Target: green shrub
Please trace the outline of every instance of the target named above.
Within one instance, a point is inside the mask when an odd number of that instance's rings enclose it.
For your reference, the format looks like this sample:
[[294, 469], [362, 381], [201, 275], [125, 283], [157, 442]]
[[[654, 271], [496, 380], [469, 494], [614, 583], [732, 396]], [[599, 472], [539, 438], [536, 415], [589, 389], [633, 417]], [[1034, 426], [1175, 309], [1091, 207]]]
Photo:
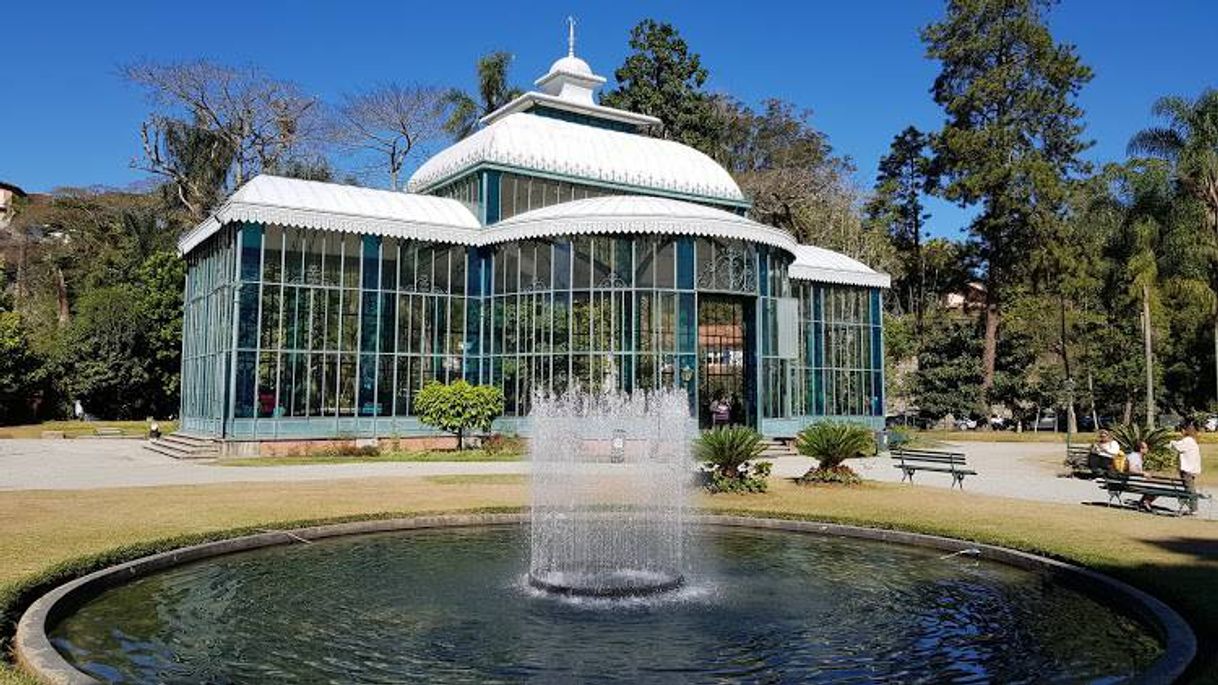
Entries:
[[850, 469], [841, 463], [847, 459], [868, 456], [875, 452], [874, 436], [871, 429], [859, 424], [830, 421], [811, 424], [796, 436], [795, 446], [799, 454], [815, 459], [818, 464], [801, 478], [800, 482], [846, 482], [843, 472], [851, 474], [855, 480], [848, 482], [858, 482], [858, 476]]
[[766, 488], [766, 478], [769, 474], [772, 466], [769, 462], [755, 462], [765, 448], [761, 437], [754, 429], [744, 426], [730, 426], [717, 428], [704, 432], [695, 444], [695, 455], [707, 467], [706, 488], [712, 492], [764, 492]]
[[482, 449], [487, 455], [496, 456], [510, 454], [522, 454], [525, 450], [524, 442], [519, 437], [511, 436], [506, 436], [498, 433], [482, 439]]
[[811, 484], [815, 483], [826, 484], [856, 485], [862, 483], [862, 479], [851, 469], [843, 464], [831, 467], [811, 469], [803, 476], [797, 480], [803, 484]]
[[1175, 467], [1177, 458], [1169, 443], [1178, 437], [1175, 433], [1165, 428], [1149, 429], [1142, 424], [1132, 423], [1114, 426], [1110, 432], [1126, 454], [1137, 450], [1138, 442], [1145, 441], [1149, 448], [1149, 453], [1143, 455], [1143, 469], [1150, 471], [1165, 471]]
[[492, 423], [504, 410], [504, 396], [500, 388], [493, 386], [475, 386], [461, 379], [447, 385], [433, 381], [425, 386], [414, 398], [414, 412], [424, 424], [457, 435], [458, 449], [463, 447], [464, 434], [470, 430], [488, 431]]

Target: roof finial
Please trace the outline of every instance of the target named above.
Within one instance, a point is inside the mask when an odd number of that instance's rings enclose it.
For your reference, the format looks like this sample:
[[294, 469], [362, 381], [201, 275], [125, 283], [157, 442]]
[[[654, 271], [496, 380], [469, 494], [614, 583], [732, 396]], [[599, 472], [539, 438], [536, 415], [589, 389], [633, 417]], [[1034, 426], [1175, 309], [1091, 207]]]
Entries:
[[568, 57], [574, 57], [575, 35], [575, 19], [571, 16], [567, 16], [568, 30]]

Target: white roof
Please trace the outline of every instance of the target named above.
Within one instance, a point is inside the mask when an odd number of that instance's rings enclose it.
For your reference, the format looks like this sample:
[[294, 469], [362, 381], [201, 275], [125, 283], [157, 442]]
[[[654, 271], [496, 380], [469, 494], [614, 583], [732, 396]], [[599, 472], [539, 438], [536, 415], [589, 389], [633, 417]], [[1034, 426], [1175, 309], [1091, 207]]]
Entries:
[[702, 199], [744, 204], [745, 197], [729, 173], [704, 153], [679, 143], [521, 112], [504, 117], [435, 155], [419, 167], [408, 182], [407, 189], [417, 192], [426, 191], [479, 164], [487, 163], [593, 182], [680, 194]]
[[291, 226], [359, 233], [369, 233], [429, 240], [453, 241], [463, 232], [475, 234], [480, 227], [479, 221], [466, 206], [455, 200], [439, 197], [264, 175], [259, 175], [238, 189], [210, 218], [188, 233], [179, 242], [179, 249], [184, 255], [227, 223], [241, 221], [260, 222]]
[[856, 260], [843, 254], [811, 245], [799, 244], [794, 251], [795, 259], [788, 272], [791, 279], [885, 288], [890, 288], [890, 275], [875, 270]]
[[790, 234], [718, 208], [663, 197], [632, 195], [612, 195], [557, 204], [523, 213], [502, 221], [487, 229], [485, 243], [507, 242], [546, 236], [618, 233], [636, 233], [686, 235], [739, 239], [765, 244], [793, 252], [797, 245]]
[[788, 275], [793, 279], [873, 287], [889, 287], [890, 277], [842, 254], [814, 246], [797, 244], [790, 234], [718, 208], [662, 197], [634, 195], [603, 196], [553, 205], [517, 215], [484, 229], [468, 208], [453, 199], [262, 175], [245, 184], [208, 219], [179, 240], [179, 252], [186, 254], [229, 222], [247, 221], [477, 246], [563, 235], [636, 233], [698, 236], [743, 240], [783, 249], [795, 256]]

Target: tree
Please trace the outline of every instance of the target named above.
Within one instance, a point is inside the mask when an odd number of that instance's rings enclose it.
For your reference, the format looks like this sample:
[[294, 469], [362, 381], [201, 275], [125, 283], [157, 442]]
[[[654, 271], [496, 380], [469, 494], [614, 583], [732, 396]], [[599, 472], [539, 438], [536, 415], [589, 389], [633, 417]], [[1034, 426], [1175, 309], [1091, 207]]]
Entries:
[[632, 28], [629, 43], [632, 52], [621, 67], [614, 72], [617, 88], [604, 94], [600, 101], [604, 105], [657, 117], [661, 122], [660, 130], [655, 133], [667, 139], [677, 141], [711, 154], [717, 146], [718, 135], [715, 124], [714, 109], [711, 98], [702, 89], [708, 76], [699, 55], [690, 51], [688, 45], [671, 24], [645, 19]]
[[29, 416], [37, 377], [42, 361], [33, 353], [28, 334], [19, 313], [8, 311], [0, 311], [0, 425], [15, 423]]
[[138, 418], [149, 409], [147, 393], [150, 377], [146, 361], [142, 352], [145, 342], [145, 322], [139, 309], [131, 304], [139, 300], [139, 292], [133, 285], [126, 284], [86, 291], [78, 300], [75, 320], [62, 338], [57, 361], [64, 397], [80, 399], [88, 411], [102, 417], [124, 419]]
[[132, 165], [166, 179], [175, 189], [177, 198], [196, 220], [203, 218], [226, 187], [238, 187], [258, 172], [272, 170], [301, 153], [319, 140], [321, 118], [319, 100], [302, 92], [294, 83], [275, 79], [255, 68], [237, 68], [202, 60], [175, 63], [139, 62], [123, 66], [122, 73], [127, 80], [144, 88], [157, 110], [140, 127], [144, 158]]
[[472, 96], [457, 89], [451, 89], [443, 97], [443, 103], [448, 109], [448, 114], [442, 128], [456, 140], [468, 137], [476, 130], [481, 118], [488, 115], [522, 94], [522, 90], [508, 84], [508, 71], [513, 57], [509, 52], [497, 51], [483, 56], [477, 62], [478, 87], [476, 96]]
[[963, 416], [975, 410], [979, 403], [981, 392], [981, 378], [975, 322], [965, 318], [955, 318], [942, 313], [928, 319], [918, 354], [918, 365], [912, 380], [912, 396], [922, 416], [938, 420], [948, 415]]
[[472, 385], [462, 379], [447, 385], [433, 381], [424, 386], [414, 400], [414, 411], [424, 424], [457, 435], [458, 450], [464, 447], [463, 435], [470, 430], [489, 431], [492, 423], [504, 410], [505, 399], [501, 389], [496, 386], [486, 386]]
[[893, 139], [889, 153], [880, 160], [874, 196], [867, 206], [868, 219], [885, 229], [898, 254], [907, 255], [903, 273], [911, 276], [894, 283], [894, 290], [906, 292], [910, 311], [915, 315], [916, 331], [920, 334], [923, 324], [926, 293], [926, 261], [922, 253], [922, 229], [929, 216], [924, 209], [921, 197], [931, 188], [930, 160], [926, 153], [930, 140], [914, 126], [909, 126]]
[[799, 241], [839, 251], [883, 270], [893, 268], [892, 250], [886, 235], [863, 226], [858, 211], [858, 193], [849, 180], [854, 170], [848, 160], [834, 155], [826, 135], [810, 124], [811, 113], [784, 101], [772, 99], [765, 101], [762, 111], [756, 112], [731, 98], [718, 98], [716, 117], [723, 125], [717, 156], [753, 201], [749, 214], [753, 219], [791, 233]]
[[137, 300], [130, 304], [141, 314], [143, 344], [138, 352], [144, 361], [148, 376], [147, 402], [149, 410], [156, 416], [176, 415], [179, 405], [182, 334], [182, 301], [186, 269], [185, 262], [174, 252], [166, 250], [150, 254], [138, 268], [135, 275]]
[[932, 143], [934, 169], [942, 178], [939, 192], [947, 199], [966, 206], [981, 205], [981, 211], [969, 228], [984, 270], [986, 300], [982, 376], [982, 387], [986, 392], [993, 386], [1000, 325], [1006, 292], [1021, 282], [1040, 257], [1034, 253], [1060, 221], [1072, 176], [1087, 169], [1078, 156], [1089, 145], [1082, 140], [1081, 110], [1074, 101], [1080, 88], [1091, 79], [1091, 70], [1081, 63], [1072, 46], [1055, 43], [1044, 20], [1050, 0], [948, 0], [947, 17], [921, 31], [928, 56], [941, 62], [941, 70], [931, 90], [936, 103], [943, 107], [948, 118]]
[[[1170, 160], [1174, 165], [1174, 172], [1182, 189], [1200, 201], [1205, 210], [1206, 224], [1211, 231], [1218, 235], [1218, 90], [1206, 89], [1193, 101], [1175, 96], [1160, 98], [1151, 110], [1156, 116], [1167, 119], [1167, 126], [1144, 129], [1133, 136], [1128, 146], [1131, 154], [1143, 154]], [[1218, 394], [1218, 306], [1212, 316], [1216, 384], [1215, 393]], [[1218, 275], [1211, 279], [1218, 283]]]
[[348, 149], [369, 155], [376, 160], [370, 167], [388, 173], [389, 189], [398, 191], [400, 173], [407, 159], [422, 146], [438, 140], [443, 130], [442, 114], [445, 97], [443, 92], [436, 88], [421, 86], [403, 86], [391, 83], [357, 95], [347, 95], [339, 109], [337, 140]]

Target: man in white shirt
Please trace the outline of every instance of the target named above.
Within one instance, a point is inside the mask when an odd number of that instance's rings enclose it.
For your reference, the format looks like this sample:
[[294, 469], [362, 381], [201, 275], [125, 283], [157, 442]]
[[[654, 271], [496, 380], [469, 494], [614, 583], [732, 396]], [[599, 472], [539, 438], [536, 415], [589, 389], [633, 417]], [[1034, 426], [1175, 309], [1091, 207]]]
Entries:
[[[1197, 428], [1194, 422], [1190, 421], [1181, 425], [1180, 430], [1183, 435], [1180, 439], [1169, 442], [1169, 446], [1176, 451], [1178, 456], [1180, 477], [1186, 489], [1191, 493], [1196, 493], [1196, 478], [1201, 472], [1201, 457], [1199, 445], [1196, 440]], [[1188, 503], [1188, 514], [1195, 514], [1197, 510], [1197, 498], [1191, 498]], [[1140, 507], [1150, 511], [1150, 504], [1156, 499], [1152, 497], [1143, 497]]]

